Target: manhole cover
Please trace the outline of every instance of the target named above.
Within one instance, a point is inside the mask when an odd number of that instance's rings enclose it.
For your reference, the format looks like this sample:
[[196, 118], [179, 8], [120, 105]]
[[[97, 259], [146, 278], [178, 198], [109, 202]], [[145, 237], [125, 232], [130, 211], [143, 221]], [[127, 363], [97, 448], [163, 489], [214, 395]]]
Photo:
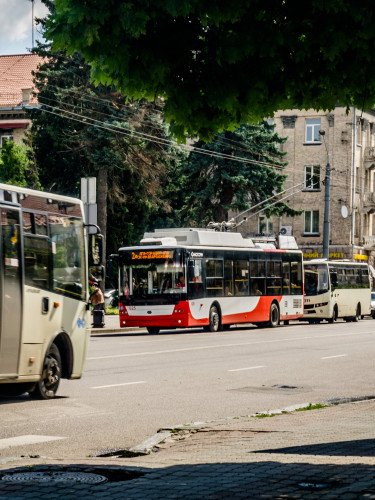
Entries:
[[79, 472], [24, 472], [20, 473], [8, 474], [2, 477], [3, 481], [22, 483], [65, 483], [72, 484], [76, 483], [81, 484], [98, 484], [107, 481], [106, 477], [98, 474]]

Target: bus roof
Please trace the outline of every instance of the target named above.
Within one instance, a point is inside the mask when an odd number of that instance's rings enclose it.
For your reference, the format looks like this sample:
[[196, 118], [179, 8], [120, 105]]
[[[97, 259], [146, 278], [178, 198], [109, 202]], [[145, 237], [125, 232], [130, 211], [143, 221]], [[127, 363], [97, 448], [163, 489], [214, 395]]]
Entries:
[[[216, 247], [247, 248], [280, 249], [299, 250], [294, 237], [289, 236], [279, 236], [278, 241], [274, 238], [266, 238], [262, 237], [256, 238], [244, 238], [241, 233], [233, 232], [219, 232], [211, 229], [195, 228], [171, 228], [167, 229], [156, 229], [152, 232], [146, 232], [139, 246], [162, 246], [177, 247], [181, 246], [198, 247]], [[127, 249], [124, 247], [119, 250]]]
[[0, 193], [5, 191], [10, 192], [14, 192], [20, 194], [37, 196], [43, 198], [49, 199], [53, 199], [57, 201], [62, 201], [69, 202], [77, 204], [81, 204], [81, 200], [77, 198], [69, 197], [71, 196], [60, 195], [53, 193], [35, 190], [18, 186], [7, 184], [0, 183]]

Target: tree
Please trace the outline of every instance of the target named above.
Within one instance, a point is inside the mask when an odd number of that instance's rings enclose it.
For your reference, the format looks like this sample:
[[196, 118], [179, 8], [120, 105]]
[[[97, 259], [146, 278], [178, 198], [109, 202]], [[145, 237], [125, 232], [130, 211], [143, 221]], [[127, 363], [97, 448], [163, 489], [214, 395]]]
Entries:
[[[168, 211], [168, 203], [162, 197], [162, 183], [167, 173], [168, 165], [178, 160], [169, 144], [167, 132], [160, 109], [155, 105], [142, 102], [125, 103], [123, 96], [111, 87], [93, 86], [89, 80], [89, 68], [78, 53], [68, 57], [63, 51], [54, 52], [47, 46], [37, 48], [39, 54], [46, 58], [35, 75], [35, 81], [38, 92], [39, 110], [30, 110], [33, 125], [31, 135], [42, 184], [46, 190], [72, 195], [79, 196], [81, 177], [92, 176], [97, 177], [98, 224], [106, 238], [108, 254], [116, 252], [119, 246], [135, 242], [143, 232], [153, 211], [160, 207]], [[144, 134], [153, 134], [154, 140], [149, 142]]]
[[113, 85], [131, 98], [152, 100], [159, 95], [165, 100], [165, 113], [177, 136], [198, 135], [202, 138], [212, 137], [213, 132], [232, 129], [243, 123], [259, 121], [279, 109], [296, 108], [333, 109], [336, 105], [370, 107], [375, 104], [375, 37], [373, 4], [371, 0], [333, 0], [326, 2], [311, 0], [307, 9], [304, 2], [289, 0], [276, 0], [267, 4], [258, 0], [240, 0], [236, 2], [205, 0], [133, 0], [90, 0], [83, 2], [76, 0], [55, 0], [56, 13], [49, 19], [47, 34], [57, 47], [80, 52], [91, 66], [93, 79], [102, 84]]
[[24, 187], [35, 188], [41, 187], [40, 186], [37, 173], [35, 171], [33, 163], [31, 159], [32, 155], [31, 150], [25, 146], [17, 144], [10, 140], [6, 140], [0, 150], [0, 182]]
[[[194, 146], [212, 152], [213, 156], [200, 154], [196, 152], [192, 152], [187, 163], [183, 165], [183, 176], [184, 180], [182, 190], [185, 194], [180, 211], [180, 215], [186, 224], [202, 227], [211, 221], [222, 222], [226, 220], [228, 211], [243, 211], [281, 191], [286, 176], [281, 173], [286, 164], [282, 161], [284, 155], [278, 146], [287, 140], [279, 137], [274, 131], [274, 126], [264, 122], [259, 125], [243, 125], [233, 132], [227, 132], [217, 135], [211, 143], [207, 144], [198, 141]], [[275, 214], [280, 215], [284, 213], [292, 216], [296, 213], [285, 204], [280, 202], [270, 206], [264, 205], [267, 215]]]

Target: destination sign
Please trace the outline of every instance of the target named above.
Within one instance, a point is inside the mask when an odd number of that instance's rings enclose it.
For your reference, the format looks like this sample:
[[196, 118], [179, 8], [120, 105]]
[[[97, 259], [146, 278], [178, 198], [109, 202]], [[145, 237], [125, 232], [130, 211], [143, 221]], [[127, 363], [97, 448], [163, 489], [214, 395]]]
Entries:
[[173, 250], [149, 250], [145, 251], [132, 251], [131, 256], [131, 261], [140, 260], [164, 259], [172, 259], [173, 257]]

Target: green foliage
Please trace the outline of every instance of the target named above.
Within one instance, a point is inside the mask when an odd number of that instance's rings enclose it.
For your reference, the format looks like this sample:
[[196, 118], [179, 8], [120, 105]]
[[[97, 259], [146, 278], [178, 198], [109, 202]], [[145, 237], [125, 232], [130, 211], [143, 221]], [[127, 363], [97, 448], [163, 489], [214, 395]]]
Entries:
[[32, 156], [31, 151], [25, 146], [17, 144], [10, 140], [5, 142], [0, 150], [0, 182], [26, 187], [35, 188], [39, 187], [38, 177], [33, 167]]
[[[192, 152], [188, 160], [182, 166], [182, 186], [180, 196], [182, 203], [179, 212], [180, 217], [187, 225], [198, 226], [202, 227], [211, 221], [220, 222], [226, 220], [227, 211], [243, 211], [249, 208], [281, 191], [285, 178], [281, 171], [286, 164], [282, 161], [284, 154], [280, 150], [280, 145], [286, 140], [279, 137], [274, 131], [274, 126], [264, 122], [259, 125], [243, 125], [233, 132], [227, 132], [217, 135], [211, 143], [207, 144], [200, 141], [194, 145], [205, 150], [207, 154], [202, 155], [197, 152]], [[293, 210], [283, 203], [279, 203], [269, 207], [266, 211], [267, 215], [275, 214], [279, 215], [283, 213], [294, 214]]]
[[[46, 190], [76, 196], [80, 195], [80, 177], [97, 176], [102, 170], [106, 171], [108, 194], [106, 198], [107, 218], [107, 253], [116, 253], [119, 246], [137, 242], [156, 210], [162, 214], [171, 210], [168, 201], [163, 195], [163, 187], [167, 182], [169, 168], [174, 168], [175, 163], [179, 161], [179, 148], [169, 144], [168, 130], [163, 121], [163, 115], [158, 105], [144, 102], [125, 102], [124, 97], [112, 88], [100, 85], [95, 87], [90, 83], [88, 66], [78, 53], [68, 56], [62, 51], [53, 53], [48, 46], [40, 46], [36, 51], [47, 58], [34, 77], [41, 109], [29, 111], [33, 122], [31, 137], [42, 184]], [[152, 135], [156, 142], [148, 140], [145, 134]], [[105, 187], [98, 186], [98, 197]]]
[[375, 102], [375, 38], [373, 1], [333, 0], [327, 2], [312, 0], [308, 4], [286, 0], [275, 0], [271, 3], [241, 0], [237, 2], [190, 0], [134, 0], [93, 0], [82, 2], [75, 0], [54, 0], [56, 11], [47, 24], [47, 35], [59, 49], [67, 48], [71, 55], [78, 50], [91, 66], [92, 76], [97, 83], [113, 85], [131, 98], [153, 100], [157, 95], [166, 100], [165, 113], [176, 134], [182, 137], [198, 135], [202, 138], [212, 138], [213, 133], [235, 128], [242, 123], [255, 123], [279, 109], [298, 108], [332, 109], [339, 103], [344, 106], [372, 107]]

